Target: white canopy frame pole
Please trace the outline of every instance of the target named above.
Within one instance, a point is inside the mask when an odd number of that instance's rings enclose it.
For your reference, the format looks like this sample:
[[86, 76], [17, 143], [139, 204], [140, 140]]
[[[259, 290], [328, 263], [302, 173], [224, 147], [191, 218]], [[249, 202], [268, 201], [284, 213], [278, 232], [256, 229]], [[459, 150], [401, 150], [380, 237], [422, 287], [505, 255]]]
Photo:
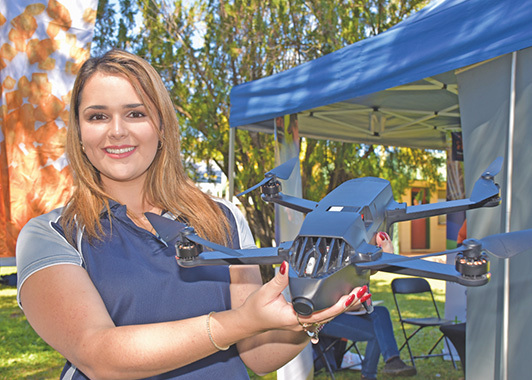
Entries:
[[[504, 232], [511, 232], [512, 190], [513, 146], [515, 123], [515, 111], [516, 93], [515, 95], [517, 51], [513, 51], [512, 56], [511, 68], [510, 89], [509, 120], [508, 134], [506, 178], [507, 188], [505, 198], [506, 203], [505, 218], [505, 228]], [[501, 379], [508, 380], [508, 363], [509, 333], [509, 310], [510, 288], [510, 264], [509, 259], [503, 259], [503, 266], [504, 279], [503, 290], [503, 318], [502, 322], [503, 326], [502, 337]]]
[[229, 186], [228, 197], [228, 201], [232, 202], [234, 195], [234, 178], [235, 156], [235, 145], [236, 127], [230, 128], [229, 129], [229, 139], [228, 146], [229, 144], [228, 171], [228, 178]]

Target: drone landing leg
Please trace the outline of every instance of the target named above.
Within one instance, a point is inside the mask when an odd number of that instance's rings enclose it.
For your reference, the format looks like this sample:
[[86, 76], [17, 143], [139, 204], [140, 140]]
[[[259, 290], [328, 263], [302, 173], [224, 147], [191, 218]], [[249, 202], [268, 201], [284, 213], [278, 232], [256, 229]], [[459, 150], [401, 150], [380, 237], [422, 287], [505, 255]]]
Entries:
[[363, 301], [362, 304], [367, 313], [367, 314], [371, 314], [374, 310], [373, 304], [371, 303], [369, 303], [369, 305], [367, 300], [365, 301]]

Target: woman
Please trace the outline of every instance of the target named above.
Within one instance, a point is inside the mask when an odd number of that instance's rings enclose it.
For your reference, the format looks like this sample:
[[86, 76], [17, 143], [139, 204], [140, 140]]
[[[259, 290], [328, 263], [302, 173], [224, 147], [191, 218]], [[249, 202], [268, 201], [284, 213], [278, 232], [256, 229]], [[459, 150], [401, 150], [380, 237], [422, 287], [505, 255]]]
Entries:
[[200, 192], [186, 176], [181, 163], [178, 123], [172, 103], [159, 75], [146, 61], [126, 52], [113, 50], [101, 57], [89, 59], [81, 68], [72, 91], [70, 125], [67, 134], [67, 153], [75, 183], [75, 192], [65, 207], [31, 220], [21, 232], [17, 246], [17, 259], [19, 279], [18, 300], [32, 326], [41, 337], [68, 360], [61, 377], [66, 379], [197, 378], [215, 375], [222, 379], [247, 378], [246, 366], [258, 374], [268, 373], [285, 364], [302, 350], [320, 324], [371, 296], [357, 288], [345, 295], [332, 307], [298, 319], [291, 305], [287, 303], [281, 293], [288, 283], [287, 262], [283, 263], [273, 280], [262, 286], [258, 267], [251, 266], [179, 268], [174, 260], [175, 251], [156, 236], [144, 213], [149, 212], [161, 214], [176, 220], [176, 229], [190, 224], [204, 238], [237, 248], [253, 247], [253, 239], [242, 215], [230, 203], [212, 199]]

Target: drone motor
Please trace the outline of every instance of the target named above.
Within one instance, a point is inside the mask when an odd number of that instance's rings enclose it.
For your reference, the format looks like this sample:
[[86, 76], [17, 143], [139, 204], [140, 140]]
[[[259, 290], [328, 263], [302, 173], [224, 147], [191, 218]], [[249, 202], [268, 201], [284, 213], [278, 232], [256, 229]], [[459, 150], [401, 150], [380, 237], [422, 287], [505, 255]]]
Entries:
[[274, 197], [278, 195], [281, 191], [281, 184], [279, 181], [275, 180], [270, 180], [263, 185], [262, 184], [261, 189], [263, 196], [270, 197]]
[[464, 250], [457, 254], [455, 260], [455, 267], [458, 272], [461, 273], [464, 278], [470, 280], [475, 280], [485, 278], [487, 283], [489, 279], [489, 258], [482, 250], [482, 246], [480, 242], [474, 239], [468, 239], [463, 242]]
[[187, 236], [188, 235], [196, 233], [192, 227], [186, 227], [181, 233], [181, 238], [177, 241], [175, 245], [176, 251], [176, 258], [184, 260], [192, 260], [196, 258], [203, 250], [202, 246], [188, 239]]
[[489, 262], [487, 256], [483, 252], [480, 257], [474, 258], [468, 258], [461, 253], [457, 255], [455, 261], [455, 266], [458, 272], [465, 276], [479, 276], [486, 275], [489, 271]]

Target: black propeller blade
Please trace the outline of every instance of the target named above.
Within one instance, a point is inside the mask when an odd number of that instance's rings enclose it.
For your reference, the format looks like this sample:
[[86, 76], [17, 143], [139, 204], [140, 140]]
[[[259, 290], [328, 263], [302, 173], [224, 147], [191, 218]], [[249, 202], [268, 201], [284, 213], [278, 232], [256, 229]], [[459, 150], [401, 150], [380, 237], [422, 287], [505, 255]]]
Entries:
[[274, 177], [265, 177], [265, 178], [255, 185], [240, 193], [236, 195], [238, 197], [248, 193], [258, 188], [271, 180]]
[[532, 248], [532, 229], [517, 231], [487, 236], [487, 237], [480, 239], [483, 249], [499, 258], [510, 258]]
[[276, 178], [285, 180], [289, 178], [292, 173], [294, 169], [296, 164], [299, 162], [299, 158], [297, 156], [293, 158], [278, 166], [265, 174], [265, 178], [255, 185], [241, 193], [237, 195], [237, 197], [248, 193]]
[[193, 233], [187, 233], [183, 235], [187, 238], [187, 239], [211, 249], [214, 251], [219, 251], [231, 256], [236, 257], [244, 256], [237, 251], [227, 247], [214, 243], [202, 238], [197, 235]]
[[499, 188], [493, 181], [496, 174], [498, 174], [502, 167], [503, 161], [503, 157], [499, 157], [495, 159], [481, 176], [481, 178], [476, 182], [471, 195], [470, 200], [475, 203], [490, 199], [491, 197], [498, 196], [499, 192]]
[[211, 242], [200, 237], [194, 233], [192, 229], [184, 224], [172, 219], [167, 218], [156, 214], [147, 212], [145, 215], [148, 220], [152, 225], [160, 238], [170, 245], [174, 245], [184, 237], [193, 242], [209, 248], [215, 251], [219, 251], [234, 257], [242, 256], [242, 254], [230, 248]]
[[499, 157], [494, 160], [482, 175], [482, 177], [489, 177], [493, 178], [494, 177], [499, 173], [502, 168], [503, 161], [503, 157]]
[[148, 220], [162, 240], [170, 244], [175, 244], [182, 232], [186, 225], [182, 223], [176, 221], [162, 216], [154, 213], [147, 212], [144, 214]]

